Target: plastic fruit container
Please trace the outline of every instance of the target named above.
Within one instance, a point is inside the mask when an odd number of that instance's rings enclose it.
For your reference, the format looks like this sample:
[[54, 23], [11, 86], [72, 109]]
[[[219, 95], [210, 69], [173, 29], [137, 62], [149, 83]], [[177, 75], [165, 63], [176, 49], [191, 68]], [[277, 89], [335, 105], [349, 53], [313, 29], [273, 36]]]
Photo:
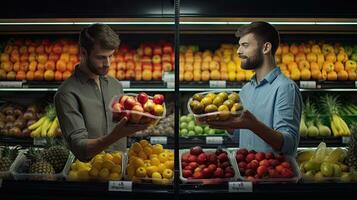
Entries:
[[[253, 182], [256, 183], [264, 184], [267, 183], [285, 183], [283, 182], [290, 183], [296, 183], [300, 180], [301, 176], [301, 172], [300, 171], [297, 163], [295, 158], [291, 156], [285, 155], [284, 154], [285, 159], [290, 165], [292, 169], [293, 175], [294, 173], [293, 177], [289, 178], [280, 177], [274, 178], [267, 177], [261, 178], [254, 178]], [[234, 159], [238, 169], [239, 173], [239, 179], [245, 181], [253, 181], [241, 175], [241, 173], [240, 173], [237, 161], [235, 158], [236, 152], [240, 149], [237, 149], [231, 152], [232, 159], [233, 158]], [[278, 155], [276, 154], [275, 154], [273, 155]]]
[[[229, 93], [225, 92], [213, 91], [205, 92], [197, 93], [192, 97], [188, 100], [187, 107], [188, 111], [200, 122], [216, 120], [223, 121], [228, 119], [231, 117], [236, 117], [241, 115], [243, 109], [242, 105], [240, 101], [239, 94], [234, 92]], [[224, 93], [228, 96], [234, 93], [236, 96], [231, 98], [227, 96], [228, 100], [222, 97], [223, 100], [215, 98], [221, 94], [219, 93]], [[216, 97], [209, 97], [212, 93]]]
[[[182, 159], [183, 154], [189, 153], [190, 151], [190, 149], [180, 149], [179, 152], [180, 159], [179, 163], [180, 171], [180, 178], [183, 183], [189, 183], [208, 184], [220, 184], [225, 182], [234, 181], [238, 180], [240, 176], [237, 164], [227, 149], [221, 149], [227, 153], [232, 169], [234, 170], [234, 176], [229, 178], [204, 178], [200, 179], [186, 178], [183, 176]], [[204, 153], [215, 153], [216, 151], [216, 149], [202, 149]]]
[[[123, 108], [125, 107], [122, 107], [118, 109], [113, 108], [114, 104], [119, 103], [120, 98], [125, 95], [126, 96], [130, 96], [136, 98], [137, 94], [133, 93], [126, 93], [128, 94], [114, 96], [111, 101], [109, 105], [109, 109], [111, 110], [113, 115], [112, 120], [115, 122], [119, 122], [124, 116], [128, 117], [129, 121], [129, 123], [136, 124], [144, 124], [155, 125], [162, 119], [166, 116], [166, 106], [164, 102], [161, 106], [163, 110], [161, 112], [160, 110], [161, 115], [155, 115], [149, 112], [140, 111], [134, 110], [128, 110]], [[153, 100], [153, 96], [148, 96], [149, 100]], [[155, 112], [154, 110], [151, 112]]]
[[60, 173], [52, 174], [50, 175], [46, 174], [28, 173], [24, 172], [26, 167], [28, 169], [29, 161], [26, 157], [23, 151], [21, 152], [20, 152], [16, 160], [15, 161], [14, 166], [12, 169], [11, 173], [13, 176], [15, 180], [34, 180], [53, 181], [60, 180], [64, 179], [70, 168], [70, 166], [74, 159], [74, 155], [70, 152], [66, 163], [63, 169]]
[[[124, 180], [132, 181], [132, 182], [144, 184], [149, 184], [166, 185], [171, 185], [173, 184], [174, 176], [171, 177], [173, 178], [168, 179], [164, 178], [158, 179], [160, 178], [145, 177], [141, 177], [133, 176], [131, 179], [127, 173], [127, 167], [129, 162], [128, 155], [126, 152], [125, 157], [125, 166], [123, 167], [124, 171]], [[171, 149], [167, 149], [169, 150], [173, 152], [173, 150]], [[174, 171], [173, 168], [172, 171]]]

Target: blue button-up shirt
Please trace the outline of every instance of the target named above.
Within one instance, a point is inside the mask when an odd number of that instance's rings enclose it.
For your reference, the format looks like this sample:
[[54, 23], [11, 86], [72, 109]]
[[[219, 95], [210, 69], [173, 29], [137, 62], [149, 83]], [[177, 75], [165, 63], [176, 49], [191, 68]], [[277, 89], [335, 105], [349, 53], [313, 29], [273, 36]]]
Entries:
[[[249, 110], [261, 122], [279, 132], [283, 134], [283, 145], [281, 151], [286, 154], [295, 156], [299, 141], [299, 127], [303, 103], [300, 91], [297, 85], [283, 74], [281, 72], [280, 68], [276, 67], [258, 84], [255, 75], [251, 80], [251, 81], [244, 85], [240, 93], [241, 100], [245, 110]], [[274, 152], [272, 147], [251, 131], [247, 129], [235, 130], [234, 134], [237, 139], [239, 136], [239, 143], [241, 148], [253, 149], [257, 151], [261, 151], [266, 152], [270, 151]]]

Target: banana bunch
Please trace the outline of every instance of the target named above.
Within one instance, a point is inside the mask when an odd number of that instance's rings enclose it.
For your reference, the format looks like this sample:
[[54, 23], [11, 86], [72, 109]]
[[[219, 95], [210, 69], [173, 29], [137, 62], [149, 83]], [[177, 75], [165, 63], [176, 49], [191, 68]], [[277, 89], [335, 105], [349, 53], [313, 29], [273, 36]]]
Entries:
[[334, 136], [350, 136], [351, 134], [351, 132], [345, 121], [339, 116], [335, 114], [332, 115], [331, 124], [330, 123], [332, 131], [332, 132]]
[[55, 137], [57, 134], [57, 129], [59, 126], [58, 117], [57, 119], [56, 112], [53, 105], [49, 105], [51, 106], [48, 106], [46, 110], [47, 110], [46, 114], [42, 117], [36, 122], [28, 127], [28, 128], [31, 132], [31, 137], [35, 138], [42, 137]]

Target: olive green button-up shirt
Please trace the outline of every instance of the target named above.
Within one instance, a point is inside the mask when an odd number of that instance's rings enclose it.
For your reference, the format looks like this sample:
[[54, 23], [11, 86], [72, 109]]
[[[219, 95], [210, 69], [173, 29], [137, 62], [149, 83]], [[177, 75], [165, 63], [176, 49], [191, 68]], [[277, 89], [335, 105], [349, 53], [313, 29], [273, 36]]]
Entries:
[[[55, 105], [62, 133], [69, 147], [76, 157], [82, 160], [87, 160], [86, 149], [87, 139], [92, 139], [100, 137], [110, 133], [116, 125], [112, 121], [112, 113], [110, 110], [110, 102], [114, 95], [122, 95], [123, 91], [121, 83], [115, 79], [109, 76], [102, 76], [99, 78], [101, 88], [98, 87], [94, 80], [89, 78], [88, 75], [81, 71], [78, 66], [77, 66], [73, 74], [67, 80], [62, 83], [54, 97]], [[109, 150], [116, 150], [125, 151], [126, 147], [126, 138], [123, 138], [118, 141], [109, 147]]]

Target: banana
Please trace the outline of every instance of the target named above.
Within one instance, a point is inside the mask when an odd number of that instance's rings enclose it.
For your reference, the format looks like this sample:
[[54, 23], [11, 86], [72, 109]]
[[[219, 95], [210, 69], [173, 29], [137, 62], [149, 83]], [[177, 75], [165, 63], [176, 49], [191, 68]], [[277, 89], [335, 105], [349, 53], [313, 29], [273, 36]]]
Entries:
[[58, 118], [56, 117], [52, 123], [49, 129], [48, 128], [47, 136], [52, 137], [56, 136], [55, 135], [55, 132], [58, 127], [59, 123], [58, 122]]
[[41, 128], [42, 126], [41, 133], [41, 137], [46, 137], [47, 135], [47, 131], [51, 124], [51, 122], [49, 118], [47, 117], [45, 121], [45, 123], [44, 121], [42, 125]]
[[31, 132], [31, 137], [34, 138], [40, 137], [42, 126], [38, 126], [40, 127], [36, 127], [38, 128], [34, 130]]
[[28, 127], [29, 130], [34, 130], [41, 126], [43, 122], [44, 122], [47, 117], [45, 116], [42, 117], [36, 122]]
[[337, 115], [333, 114], [332, 116], [333, 120], [334, 123], [337, 131], [338, 131], [339, 135], [340, 136], [344, 135], [344, 131], [342, 127], [341, 126], [340, 122]]
[[338, 135], [339, 137], [339, 133], [335, 126], [334, 122], [331, 120], [331, 123], [330, 123], [333, 135], [337, 137]]
[[340, 122], [342, 128], [343, 128], [345, 135], [343, 136], [347, 136], [351, 135], [350, 129], [349, 128], [345, 121], [340, 117], [338, 117], [338, 119]]

